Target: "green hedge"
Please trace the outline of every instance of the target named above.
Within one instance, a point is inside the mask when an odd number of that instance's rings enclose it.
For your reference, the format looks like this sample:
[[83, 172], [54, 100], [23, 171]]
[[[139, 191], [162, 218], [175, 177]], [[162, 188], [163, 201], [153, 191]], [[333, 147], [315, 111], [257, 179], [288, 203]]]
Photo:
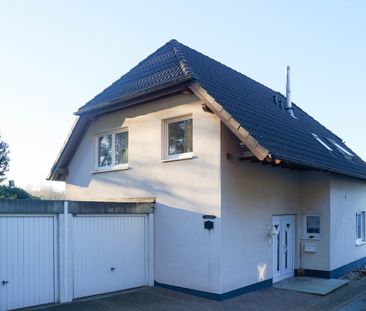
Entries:
[[20, 199], [29, 200], [38, 199], [38, 198], [33, 196], [22, 188], [14, 187], [3, 186], [5, 185], [1, 186], [0, 187], [0, 200], [7, 200], [12, 199], [10, 200]]

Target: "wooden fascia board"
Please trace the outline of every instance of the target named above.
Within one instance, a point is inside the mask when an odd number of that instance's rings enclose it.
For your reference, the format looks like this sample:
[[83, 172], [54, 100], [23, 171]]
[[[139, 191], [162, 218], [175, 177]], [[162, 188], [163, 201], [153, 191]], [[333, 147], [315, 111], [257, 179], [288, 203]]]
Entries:
[[268, 150], [259, 144], [259, 142], [253, 137], [250, 134], [247, 130], [240, 125], [240, 123], [233, 118], [208, 92], [197, 83], [193, 83], [188, 86], [207, 106], [210, 110], [216, 114], [220, 119], [247, 147], [256, 157], [258, 160], [263, 161], [267, 156], [271, 156]]

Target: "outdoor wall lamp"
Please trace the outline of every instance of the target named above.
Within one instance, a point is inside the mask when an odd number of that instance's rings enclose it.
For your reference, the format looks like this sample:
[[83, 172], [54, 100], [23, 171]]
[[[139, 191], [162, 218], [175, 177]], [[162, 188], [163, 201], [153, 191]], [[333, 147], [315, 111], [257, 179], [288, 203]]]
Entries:
[[271, 242], [272, 244], [272, 238], [279, 234], [279, 233], [275, 226], [273, 225], [271, 225], [267, 227], [267, 236], [270, 244]]
[[279, 235], [278, 234], [279, 232], [278, 231], [273, 224], [272, 226], [270, 226], [268, 235], [272, 237], [273, 236]]

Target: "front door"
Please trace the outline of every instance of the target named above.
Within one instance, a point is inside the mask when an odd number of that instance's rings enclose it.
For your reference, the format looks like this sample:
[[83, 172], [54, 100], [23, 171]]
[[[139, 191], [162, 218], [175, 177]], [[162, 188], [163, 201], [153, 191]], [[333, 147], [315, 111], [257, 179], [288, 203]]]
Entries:
[[283, 215], [279, 216], [273, 216], [273, 233], [272, 237], [273, 245], [273, 282], [277, 282], [286, 278], [292, 277], [294, 274], [294, 234], [295, 232], [294, 227], [295, 225], [294, 216], [290, 215]]

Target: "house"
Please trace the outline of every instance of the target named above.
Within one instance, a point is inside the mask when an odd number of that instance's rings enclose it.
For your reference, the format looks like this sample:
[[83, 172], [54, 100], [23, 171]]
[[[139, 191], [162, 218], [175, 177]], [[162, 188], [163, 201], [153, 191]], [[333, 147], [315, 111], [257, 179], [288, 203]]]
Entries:
[[151, 197], [156, 197], [154, 216], [154, 276], [155, 284], [217, 299], [225, 298], [270, 285], [297, 273], [328, 278], [338, 278], [342, 273], [366, 262], [365, 212], [366, 208], [366, 163], [338, 137], [281, 94], [214, 60], [172, 39], [75, 112], [78, 118], [49, 175], [48, 179], [66, 182], [66, 200], [91, 201]]

